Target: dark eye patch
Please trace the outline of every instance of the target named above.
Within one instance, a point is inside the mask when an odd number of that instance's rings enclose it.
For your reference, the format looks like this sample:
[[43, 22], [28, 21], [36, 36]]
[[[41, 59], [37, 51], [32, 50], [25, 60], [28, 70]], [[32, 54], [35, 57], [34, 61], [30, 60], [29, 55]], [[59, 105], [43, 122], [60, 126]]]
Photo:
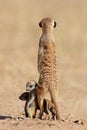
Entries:
[[32, 88], [34, 86], [31, 85], [28, 87]]

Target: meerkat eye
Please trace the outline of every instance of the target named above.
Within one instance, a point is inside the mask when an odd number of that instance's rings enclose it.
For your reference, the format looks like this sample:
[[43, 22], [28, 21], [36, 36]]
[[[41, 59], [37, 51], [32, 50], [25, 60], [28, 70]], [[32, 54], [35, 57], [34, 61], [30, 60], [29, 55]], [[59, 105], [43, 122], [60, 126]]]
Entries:
[[39, 26], [42, 27], [42, 23], [40, 22], [39, 21]]
[[54, 28], [55, 28], [57, 24], [54, 20]]
[[32, 88], [34, 86], [31, 85], [28, 87]]

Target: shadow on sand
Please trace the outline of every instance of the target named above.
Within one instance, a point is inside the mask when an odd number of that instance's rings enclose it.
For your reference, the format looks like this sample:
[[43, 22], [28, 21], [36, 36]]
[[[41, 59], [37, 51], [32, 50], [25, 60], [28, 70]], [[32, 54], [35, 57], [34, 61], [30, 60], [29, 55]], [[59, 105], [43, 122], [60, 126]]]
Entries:
[[11, 119], [12, 119], [12, 116], [8, 116], [0, 115], [0, 120]]

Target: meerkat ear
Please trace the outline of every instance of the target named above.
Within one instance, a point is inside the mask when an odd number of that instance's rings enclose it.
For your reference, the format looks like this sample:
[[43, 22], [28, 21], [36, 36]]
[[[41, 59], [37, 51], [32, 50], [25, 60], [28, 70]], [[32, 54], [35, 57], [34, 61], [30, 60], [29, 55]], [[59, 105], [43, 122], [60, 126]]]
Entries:
[[35, 86], [35, 88], [38, 87], [38, 83], [36, 83]]
[[43, 23], [39, 22], [39, 27], [42, 27], [42, 24]]
[[54, 28], [55, 28], [57, 24], [54, 20]]
[[36, 83], [35, 85], [35, 89], [37, 87], [41, 87], [39, 83]]

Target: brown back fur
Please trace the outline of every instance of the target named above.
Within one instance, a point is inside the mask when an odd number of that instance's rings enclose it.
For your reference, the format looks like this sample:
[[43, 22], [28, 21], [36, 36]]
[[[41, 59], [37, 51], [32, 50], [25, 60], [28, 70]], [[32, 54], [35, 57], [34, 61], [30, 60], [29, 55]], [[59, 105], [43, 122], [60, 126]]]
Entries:
[[[53, 20], [49, 18], [47, 18], [43, 19], [40, 23], [40, 27], [42, 27], [42, 35], [39, 42], [38, 59], [38, 68], [39, 74], [40, 74], [38, 83], [42, 86], [44, 92], [40, 93], [39, 94], [39, 90], [37, 87], [37, 95], [39, 96], [37, 96], [40, 107], [43, 105], [43, 97], [44, 99], [43, 95], [45, 96], [48, 91], [50, 92], [52, 102], [54, 103], [57, 114], [57, 118], [59, 119], [59, 115], [57, 102], [58, 94], [58, 84], [57, 80], [56, 67], [56, 47], [54, 38], [53, 33], [54, 22]], [[43, 111], [41, 107], [41, 109], [40, 118], [42, 115], [42, 111]], [[45, 94], [42, 94], [43, 93]]]

